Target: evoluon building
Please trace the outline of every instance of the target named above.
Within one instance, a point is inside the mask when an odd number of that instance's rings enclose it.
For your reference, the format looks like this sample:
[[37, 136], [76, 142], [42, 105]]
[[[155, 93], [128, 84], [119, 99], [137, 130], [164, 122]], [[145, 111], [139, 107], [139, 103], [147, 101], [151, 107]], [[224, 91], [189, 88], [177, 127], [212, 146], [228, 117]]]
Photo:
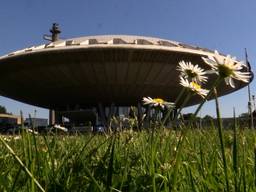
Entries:
[[[212, 55], [213, 51], [207, 49], [184, 44], [179, 42], [156, 38], [139, 36], [117, 35], [106, 35], [102, 36], [97, 36], [81, 37], [64, 40], [55, 39], [56, 41], [19, 50], [0, 57], [0, 95], [8, 97], [26, 103], [46, 108], [57, 111], [61, 114], [69, 111], [90, 110], [97, 107], [101, 113], [105, 113], [105, 106], [126, 106], [137, 105], [143, 96], [160, 97], [169, 100], [173, 98], [175, 99], [181, 90], [178, 76], [177, 65], [181, 60], [190, 61], [205, 69], [210, 69], [203, 61], [201, 57], [204, 56]], [[237, 90], [248, 84], [241, 82], [236, 82], [236, 89], [231, 88], [223, 83], [222, 88], [219, 92], [221, 96]], [[194, 96], [187, 105], [192, 105], [200, 102], [200, 97]], [[209, 80], [211, 85], [211, 77]]]

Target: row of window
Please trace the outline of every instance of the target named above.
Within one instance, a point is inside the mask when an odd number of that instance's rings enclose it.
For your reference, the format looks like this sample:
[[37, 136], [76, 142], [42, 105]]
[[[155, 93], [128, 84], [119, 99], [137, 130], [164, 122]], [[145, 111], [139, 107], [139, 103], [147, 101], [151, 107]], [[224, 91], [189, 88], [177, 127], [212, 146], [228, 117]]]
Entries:
[[136, 39], [132, 42], [128, 42], [120, 38], [113, 38], [112, 40], [105, 42], [107, 41], [97, 41], [99, 40], [92, 38], [94, 39], [88, 39], [84, 41], [80, 41], [70, 40], [58, 42], [53, 42], [48, 44], [44, 44], [39, 46], [35, 46], [21, 50], [10, 53], [8, 56], [16, 55], [17, 54], [26, 52], [38, 50], [46, 48], [52, 48], [70, 46], [88, 45], [107, 44], [111, 45], [124, 44], [144, 45], [156, 45], [170, 47], [179, 47], [197, 50], [201, 50], [209, 52], [213, 52], [213, 51], [206, 49], [193, 46], [181, 43], [177, 43], [163, 40], [160, 40], [156, 42], [154, 42], [144, 39]]

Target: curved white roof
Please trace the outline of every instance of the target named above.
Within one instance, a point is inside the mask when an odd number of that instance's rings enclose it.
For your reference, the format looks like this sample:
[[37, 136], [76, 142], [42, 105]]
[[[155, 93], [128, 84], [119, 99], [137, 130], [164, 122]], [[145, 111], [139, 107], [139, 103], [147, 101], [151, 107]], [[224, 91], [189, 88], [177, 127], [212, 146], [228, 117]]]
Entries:
[[66, 49], [87, 48], [98, 48], [119, 47], [133, 48], [144, 49], [151, 49], [168, 50], [180, 52], [187, 52], [197, 54], [205, 55], [214, 53], [213, 51], [208, 49], [190, 45], [174, 41], [163, 39], [151, 37], [138, 36], [128, 35], [100, 35], [96, 36], [88, 36], [68, 39], [66, 40], [58, 40], [58, 41], [31, 47], [12, 52], [6, 55], [0, 57], [0, 59], [8, 57], [13, 56], [35, 52], [58, 50]]

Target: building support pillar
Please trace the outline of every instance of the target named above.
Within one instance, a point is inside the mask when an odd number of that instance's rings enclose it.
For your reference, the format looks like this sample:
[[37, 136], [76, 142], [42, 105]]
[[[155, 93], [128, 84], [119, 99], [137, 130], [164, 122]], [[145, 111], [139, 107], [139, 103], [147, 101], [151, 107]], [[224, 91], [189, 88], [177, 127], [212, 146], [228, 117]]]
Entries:
[[60, 111], [55, 111], [55, 123], [58, 124], [63, 124], [63, 119], [62, 112]]
[[115, 104], [113, 103], [112, 102], [109, 108], [108, 119], [108, 123], [109, 125], [112, 118], [115, 113]]
[[120, 115], [120, 107], [118, 106], [116, 106], [115, 115], [117, 117], [121, 116]]
[[105, 107], [101, 104], [103, 103], [98, 103], [98, 109], [97, 110], [99, 114], [99, 118], [104, 127], [106, 127], [106, 122]]
[[51, 109], [49, 111], [49, 125], [52, 126], [55, 124], [55, 110]]
[[144, 127], [146, 128], [150, 128], [151, 114], [151, 108], [148, 106], [146, 106], [146, 110], [145, 113], [146, 115], [144, 123]]
[[142, 129], [142, 116], [143, 116], [141, 103], [139, 102], [138, 101], [137, 108], [137, 117], [138, 125], [137, 129], [140, 130]]
[[108, 132], [110, 128], [111, 129], [110, 125], [111, 127], [111, 122], [112, 118], [115, 114], [115, 104], [114, 103], [110, 103], [112, 104], [110, 105], [108, 115], [107, 122]]

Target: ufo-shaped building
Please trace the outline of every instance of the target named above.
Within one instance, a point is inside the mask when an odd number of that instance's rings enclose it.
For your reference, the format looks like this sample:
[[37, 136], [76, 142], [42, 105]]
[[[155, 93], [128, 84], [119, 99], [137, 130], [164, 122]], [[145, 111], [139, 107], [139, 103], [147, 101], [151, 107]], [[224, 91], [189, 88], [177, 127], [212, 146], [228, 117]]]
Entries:
[[[163, 39], [139, 36], [115, 35], [105, 35], [103, 36], [93, 36], [74, 38], [66, 40], [59, 40], [45, 44], [31, 47], [10, 53], [7, 55], [0, 57], [0, 95], [7, 97], [26, 103], [58, 111], [64, 111], [76, 109], [88, 109], [98, 106], [99, 102], [102, 106], [109, 106], [113, 104], [116, 106], [127, 106], [136, 105], [144, 96], [159, 97], [171, 101], [175, 100], [182, 88], [179, 84], [179, 73], [176, 69], [178, 64], [181, 60], [190, 61], [205, 69], [209, 69], [208, 65], [204, 63], [201, 57], [215, 54], [210, 50], [173, 41]], [[236, 89], [227, 86], [223, 83], [221, 90], [219, 90], [219, 95], [225, 95], [235, 91], [247, 85], [246, 83], [240, 82], [236, 82]], [[201, 98], [195, 95], [187, 104], [187, 106], [199, 103]], [[208, 87], [216, 76], [213, 75], [209, 80]]]

